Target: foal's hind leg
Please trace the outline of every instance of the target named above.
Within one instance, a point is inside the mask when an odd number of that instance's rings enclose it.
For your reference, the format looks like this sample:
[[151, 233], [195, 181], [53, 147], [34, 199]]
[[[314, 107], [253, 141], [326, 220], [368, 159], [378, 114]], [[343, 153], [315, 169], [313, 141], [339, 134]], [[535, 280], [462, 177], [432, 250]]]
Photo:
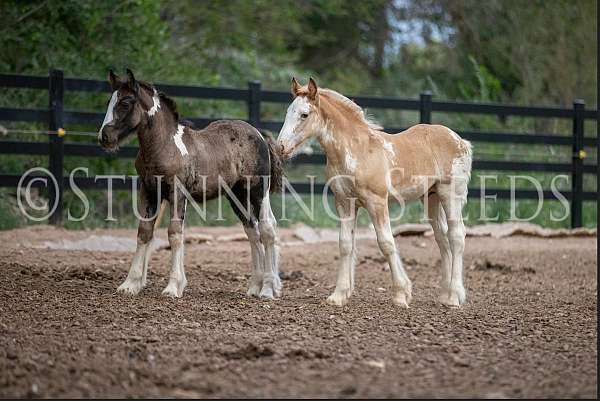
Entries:
[[168, 230], [168, 237], [172, 255], [172, 265], [168, 284], [161, 294], [173, 297], [181, 297], [187, 284], [184, 267], [184, 226], [185, 212], [187, 201], [181, 192], [176, 195], [172, 194], [169, 199], [171, 214], [171, 219]]
[[232, 208], [243, 225], [250, 244], [251, 251], [252, 271], [249, 287], [247, 291], [247, 296], [254, 296], [258, 297], [262, 289], [265, 252], [263, 244], [261, 242], [259, 228], [257, 220], [258, 212], [258, 208], [254, 207], [254, 203], [251, 205], [244, 205], [243, 199], [246, 199], [246, 191], [245, 187], [239, 185], [232, 188], [233, 192], [237, 199], [237, 201], [230, 197], [228, 199]]
[[156, 197], [148, 192], [142, 184], [140, 191], [139, 205], [140, 215], [143, 219], [139, 221], [137, 239], [137, 248], [126, 280], [118, 287], [117, 292], [122, 292], [134, 295], [138, 294], [146, 284], [146, 278], [149, 260], [152, 249], [151, 243], [153, 236], [154, 226], [157, 216], [157, 204]]
[[253, 219], [244, 224], [244, 228], [250, 244], [251, 252], [252, 272], [249, 287], [247, 293], [248, 296], [254, 296], [258, 297], [262, 289], [263, 275], [263, 270], [265, 255], [264, 248], [260, 240], [260, 234], [257, 222]]
[[276, 220], [271, 209], [270, 202], [269, 192], [267, 191], [262, 199], [260, 206], [259, 223], [260, 238], [265, 250], [264, 269], [263, 275], [262, 288], [259, 295], [261, 298], [272, 299], [281, 295], [282, 285], [279, 276], [279, 247], [276, 229]]
[[452, 268], [452, 258], [449, 241], [447, 235], [448, 228], [446, 221], [446, 217], [438, 195], [434, 193], [429, 196], [427, 201], [428, 217], [433, 230], [435, 239], [440, 251], [441, 257], [441, 269], [440, 292], [439, 299], [441, 303], [448, 304], [450, 292], [450, 283]]
[[452, 255], [451, 270], [447, 302], [443, 302], [448, 306], [457, 307], [464, 303], [466, 299], [465, 289], [463, 283], [463, 257], [466, 232], [462, 216], [462, 210], [466, 196], [466, 183], [464, 190], [458, 185], [449, 184], [440, 186], [439, 195], [447, 219], [448, 229], [448, 239], [450, 250]]

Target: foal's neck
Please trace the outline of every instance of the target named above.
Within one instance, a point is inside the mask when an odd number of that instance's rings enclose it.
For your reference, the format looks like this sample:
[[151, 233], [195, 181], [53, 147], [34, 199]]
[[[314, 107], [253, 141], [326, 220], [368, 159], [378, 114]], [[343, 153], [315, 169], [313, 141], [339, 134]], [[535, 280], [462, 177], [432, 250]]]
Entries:
[[147, 111], [144, 112], [145, 121], [142, 126], [138, 131], [138, 138], [140, 145], [140, 150], [144, 158], [151, 158], [156, 156], [164, 150], [164, 147], [168, 140], [172, 138], [176, 131], [178, 122], [173, 114], [166, 104], [161, 104], [157, 111], [152, 115]]
[[320, 140], [324, 149], [333, 147], [329, 145], [334, 144], [333, 148], [346, 147], [360, 140], [364, 135], [362, 131], [366, 128], [358, 121], [349, 119], [349, 112], [347, 107], [340, 106], [339, 102], [329, 96], [321, 96], [318, 107], [320, 117], [322, 122]]
[[341, 129], [330, 123], [328, 124], [324, 124], [322, 130], [318, 136], [318, 140], [325, 154], [327, 161], [327, 165], [335, 171], [340, 171], [346, 159], [347, 155], [352, 153], [352, 140]]
[[326, 155], [329, 162], [334, 164], [338, 161], [342, 162], [349, 152], [357, 151], [353, 148], [361, 147], [365, 138], [363, 127], [358, 127], [334, 114], [335, 112], [326, 109], [321, 113], [322, 125], [317, 138]]

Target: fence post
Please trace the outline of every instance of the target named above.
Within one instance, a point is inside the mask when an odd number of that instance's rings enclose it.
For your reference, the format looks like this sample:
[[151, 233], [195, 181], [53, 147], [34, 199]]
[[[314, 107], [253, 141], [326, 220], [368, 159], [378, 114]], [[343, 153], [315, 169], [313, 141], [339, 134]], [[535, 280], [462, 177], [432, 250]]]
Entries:
[[583, 186], [583, 163], [585, 156], [584, 148], [583, 144], [584, 140], [584, 118], [585, 102], [580, 99], [576, 99], [573, 104], [574, 111], [573, 122], [573, 145], [572, 168], [572, 177], [571, 220], [571, 228], [582, 227], [582, 208]]
[[252, 81], [248, 82], [249, 94], [248, 103], [249, 123], [256, 128], [260, 130], [260, 114], [261, 104], [260, 106], [261, 98], [260, 100], [261, 83], [258, 81]]
[[432, 95], [430, 91], [426, 91], [420, 94], [420, 123], [425, 124], [431, 124], [431, 105]]
[[63, 169], [64, 147], [63, 138], [55, 133], [63, 126], [63, 97], [64, 91], [63, 70], [50, 70], [49, 75], [49, 110], [50, 114], [49, 121], [49, 131], [54, 131], [49, 136], [49, 170], [56, 179], [58, 186], [58, 194], [55, 193], [54, 185], [50, 184], [50, 198], [50, 208], [52, 206], [56, 196], [57, 204], [55, 211], [50, 217], [50, 224], [59, 225], [62, 223], [62, 216], [63, 208], [62, 201], [64, 189], [63, 174]]

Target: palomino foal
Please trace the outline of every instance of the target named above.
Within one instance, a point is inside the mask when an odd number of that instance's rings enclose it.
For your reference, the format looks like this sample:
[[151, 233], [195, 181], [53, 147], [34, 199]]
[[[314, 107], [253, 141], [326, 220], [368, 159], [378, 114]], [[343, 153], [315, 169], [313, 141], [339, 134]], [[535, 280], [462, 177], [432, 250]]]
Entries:
[[215, 121], [203, 130], [196, 130], [179, 122], [175, 102], [147, 83], [136, 80], [131, 71], [127, 69], [128, 79], [121, 81], [110, 70], [109, 81], [113, 91], [105, 118], [99, 133], [99, 140], [103, 148], [113, 151], [131, 134], [136, 131], [140, 146], [135, 165], [140, 181], [140, 216], [137, 249], [126, 280], [117, 290], [135, 295], [145, 286], [154, 228], [158, 206], [163, 200], [170, 204], [171, 220], [167, 231], [172, 253], [172, 265], [169, 282], [162, 294], [180, 298], [187, 283], [184, 270], [184, 245], [183, 236], [185, 213], [188, 199], [201, 202], [218, 197], [224, 188], [232, 207], [243, 224], [251, 246], [252, 272], [248, 295], [270, 298], [280, 295], [281, 285], [278, 273], [278, 246], [275, 219], [270, 207], [269, 192], [277, 189], [281, 183], [282, 166], [277, 146], [271, 138], [262, 136], [255, 128], [243, 121]]
[[292, 94], [296, 97], [289, 107], [278, 140], [284, 158], [290, 158], [310, 137], [316, 137], [328, 158], [326, 169], [341, 223], [339, 241], [341, 257], [341, 265], [338, 272], [336, 287], [328, 302], [340, 306], [346, 304], [353, 291], [356, 248], [355, 241], [357, 207], [366, 207], [375, 228], [379, 247], [389, 263], [393, 282], [393, 302], [406, 308], [411, 300], [412, 286], [396, 250], [389, 219], [388, 200], [392, 197], [401, 202], [420, 199], [425, 203], [437, 243], [440, 249], [442, 271], [440, 301], [445, 305], [458, 307], [466, 301], [462, 277], [465, 230], [462, 218], [462, 208], [466, 201], [468, 181], [470, 177], [472, 156], [471, 145], [448, 128], [440, 125], [416, 125], [397, 135], [384, 133], [381, 127], [368, 120], [361, 108], [349, 99], [332, 90], [319, 88], [312, 78], [306, 87], [301, 87], [294, 77], [292, 81]]

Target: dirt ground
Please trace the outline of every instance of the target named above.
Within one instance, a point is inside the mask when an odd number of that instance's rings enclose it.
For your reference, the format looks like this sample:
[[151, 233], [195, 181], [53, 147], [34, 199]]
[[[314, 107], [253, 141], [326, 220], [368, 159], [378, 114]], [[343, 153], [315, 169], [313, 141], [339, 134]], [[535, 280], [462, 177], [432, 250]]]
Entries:
[[[324, 303], [335, 282], [338, 246], [335, 242], [283, 246], [281, 260], [284, 288], [282, 299], [272, 302], [246, 298], [250, 258], [248, 242], [215, 242], [187, 246], [185, 258], [188, 286], [182, 299], [167, 299], [160, 295], [168, 280], [169, 250], [159, 250], [152, 258], [148, 285], [137, 298], [114, 293], [125, 276], [132, 254], [125, 252], [75, 251], [32, 248], [35, 244], [60, 238], [78, 239], [94, 234], [136, 238], [133, 230], [66, 231], [40, 226], [0, 233], [0, 396], [5, 397], [423, 397], [455, 396], [475, 397], [596, 397], [597, 285], [596, 238], [545, 239], [525, 237], [495, 238], [466, 238], [465, 273], [468, 302], [462, 309], [448, 309], [436, 303], [440, 258], [433, 239], [415, 236], [396, 239], [413, 283], [413, 301], [409, 310], [395, 308], [390, 299], [391, 279], [374, 240], [360, 240], [356, 275], [357, 289], [348, 306], [337, 308]], [[190, 231], [215, 234], [243, 232], [239, 227], [224, 229], [194, 229]], [[290, 230], [282, 230], [283, 240], [293, 241]]]

